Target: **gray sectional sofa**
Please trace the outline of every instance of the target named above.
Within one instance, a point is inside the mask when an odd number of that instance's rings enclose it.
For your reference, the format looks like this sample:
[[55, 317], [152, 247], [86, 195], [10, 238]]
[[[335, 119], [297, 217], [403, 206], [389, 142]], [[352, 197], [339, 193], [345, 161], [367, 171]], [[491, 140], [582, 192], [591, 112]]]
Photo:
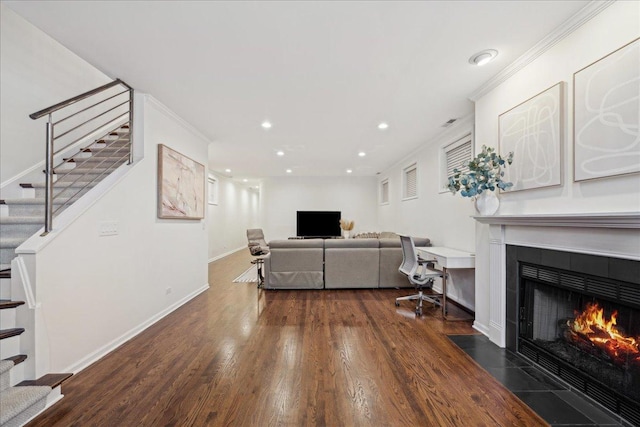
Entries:
[[[276, 240], [269, 243], [270, 255], [266, 257], [264, 266], [265, 278], [264, 287], [268, 289], [312, 289], [381, 288], [412, 287], [405, 276], [397, 271], [402, 261], [402, 252], [399, 238], [363, 238], [361, 239], [334, 239]], [[415, 246], [430, 246], [430, 240], [426, 238], [414, 238]]]

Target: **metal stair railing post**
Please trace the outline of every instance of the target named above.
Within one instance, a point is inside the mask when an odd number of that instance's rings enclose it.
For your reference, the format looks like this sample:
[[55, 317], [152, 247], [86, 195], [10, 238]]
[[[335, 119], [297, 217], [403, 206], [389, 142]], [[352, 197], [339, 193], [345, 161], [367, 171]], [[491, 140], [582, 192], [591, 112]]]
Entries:
[[130, 144], [128, 165], [133, 163], [133, 133], [134, 111], [133, 107], [134, 105], [134, 91], [129, 86], [129, 140]]
[[[128, 125], [129, 152], [127, 164], [133, 164], [133, 147], [134, 89], [119, 78], [109, 83], [29, 115], [34, 121], [48, 114], [48, 121], [46, 127], [45, 189], [45, 220], [43, 237], [53, 229], [54, 177], [55, 170], [54, 163], [54, 156], [66, 148], [85, 139], [91, 135], [95, 135], [100, 129], [118, 125], [114, 130]], [[55, 125], [73, 118], [104, 103], [123, 95], [128, 92], [128, 100], [87, 119], [56, 136], [55, 131]], [[76, 103], [100, 94], [109, 89], [118, 85], [125, 86], [125, 90], [119, 93], [97, 101], [56, 121], [53, 118], [53, 113], [61, 111]], [[70, 134], [91, 122], [93, 127], [88, 132], [56, 149], [55, 146], [56, 140]], [[103, 116], [115, 111], [126, 104], [127, 111], [115, 117], [108, 118]], [[100, 123], [94, 124], [96, 119], [101, 119]]]
[[54, 156], [54, 130], [52, 118], [52, 114], [48, 113], [48, 120], [46, 126], [46, 148], [45, 171], [45, 230], [44, 234], [47, 234], [52, 229], [53, 203], [53, 174], [54, 166], [53, 162]]

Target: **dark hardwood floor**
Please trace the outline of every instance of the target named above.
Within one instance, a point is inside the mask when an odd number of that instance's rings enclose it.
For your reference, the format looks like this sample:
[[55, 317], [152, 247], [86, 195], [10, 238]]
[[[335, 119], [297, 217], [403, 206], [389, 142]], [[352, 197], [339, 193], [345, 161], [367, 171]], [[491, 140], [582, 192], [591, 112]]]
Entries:
[[393, 298], [411, 293], [411, 289], [381, 290], [261, 291], [252, 283], [232, 283], [249, 265], [249, 251], [241, 251], [209, 265], [210, 289], [111, 353], [65, 382], [63, 399], [28, 425], [35, 426], [379, 426], [538, 426], [546, 423], [447, 338], [447, 334], [474, 334], [469, 323], [442, 322], [439, 309], [426, 309], [423, 317], [416, 320], [410, 302], [396, 309]]

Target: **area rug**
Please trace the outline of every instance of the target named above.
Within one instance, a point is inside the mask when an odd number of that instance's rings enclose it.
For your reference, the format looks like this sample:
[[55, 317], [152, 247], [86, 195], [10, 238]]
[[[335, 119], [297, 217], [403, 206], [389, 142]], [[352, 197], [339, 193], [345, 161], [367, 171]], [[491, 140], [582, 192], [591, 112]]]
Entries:
[[248, 269], [239, 276], [233, 280], [234, 283], [238, 283], [257, 282], [257, 269], [255, 265], [251, 265]]

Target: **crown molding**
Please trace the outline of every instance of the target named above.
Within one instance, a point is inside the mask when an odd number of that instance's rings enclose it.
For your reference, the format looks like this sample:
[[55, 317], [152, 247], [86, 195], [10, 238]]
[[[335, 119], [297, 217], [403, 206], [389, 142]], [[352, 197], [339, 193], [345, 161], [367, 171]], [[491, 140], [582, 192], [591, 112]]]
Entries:
[[596, 0], [589, 3], [573, 16], [567, 20], [509, 65], [498, 73], [469, 95], [469, 99], [474, 102], [494, 89], [533, 61], [545, 52], [567, 37], [592, 18], [617, 1], [615, 0]]

